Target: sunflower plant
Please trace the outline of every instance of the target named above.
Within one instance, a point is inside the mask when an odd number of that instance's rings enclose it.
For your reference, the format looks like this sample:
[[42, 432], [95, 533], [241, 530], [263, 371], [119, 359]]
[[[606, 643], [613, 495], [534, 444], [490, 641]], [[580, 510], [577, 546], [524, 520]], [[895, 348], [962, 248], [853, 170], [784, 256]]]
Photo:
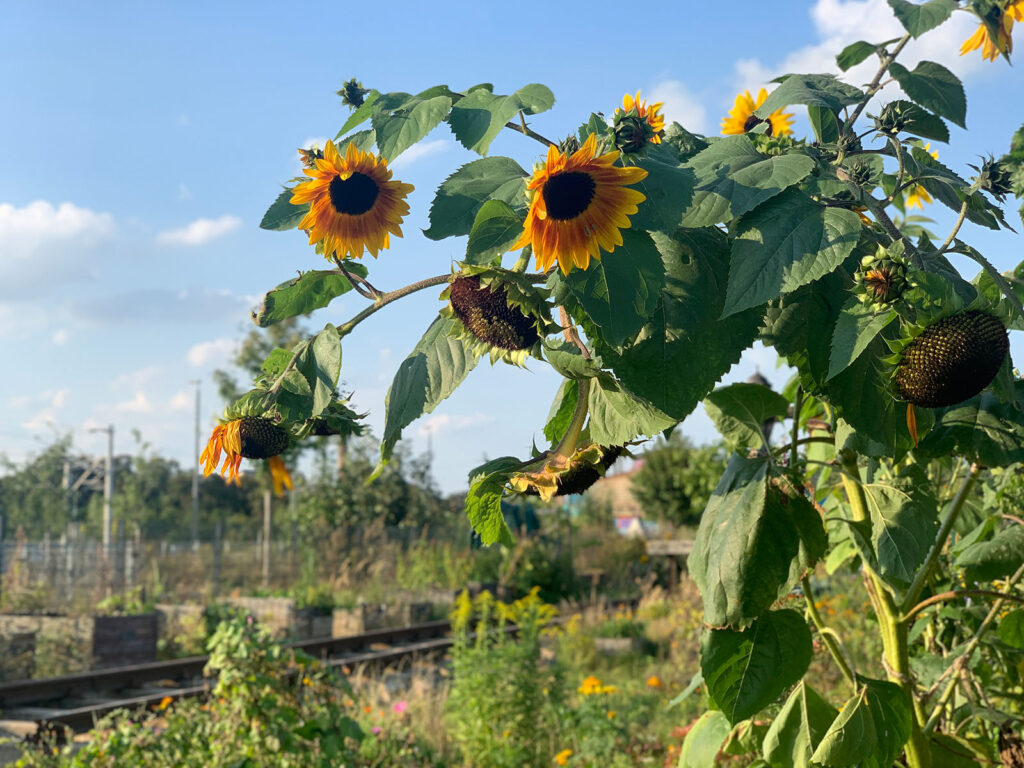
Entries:
[[[1007, 197], [1024, 195], [1024, 144], [1018, 131], [1008, 154], [965, 172], [941, 163], [931, 145], [950, 141], [949, 123], [965, 126], [967, 101], [961, 81], [943, 65], [926, 60], [909, 69], [898, 60], [907, 44], [944, 23], [955, 12], [973, 14], [979, 29], [963, 46], [963, 54], [1010, 58], [1014, 23], [1024, 20], [1022, 0], [888, 0], [907, 33], [895, 40], [853, 43], [836, 56], [842, 72], [872, 58], [878, 70], [864, 87], [827, 74], [787, 74], [771, 90], [739, 95], [718, 136], [703, 136], [667, 119], [639, 93], [596, 108], [567, 136], [547, 138], [531, 127], [531, 117], [554, 107], [554, 94], [538, 83], [501, 95], [488, 83], [457, 90], [443, 84], [415, 94], [367, 89], [353, 79], [339, 92], [351, 114], [324, 148], [299, 150], [306, 169], [288, 184], [261, 221], [266, 230], [302, 229], [327, 267], [303, 272], [269, 291], [252, 318], [260, 327], [315, 310], [354, 290], [368, 303], [349, 320], [269, 356], [252, 390], [229, 407], [208, 446], [205, 469], [235, 476], [242, 458], [271, 459], [310, 434], [350, 433], [363, 427], [337, 391], [343, 341], [367, 318], [419, 290], [438, 290], [438, 309], [386, 393], [379, 474], [407, 426], [453, 394], [484, 356], [493, 364], [550, 365], [561, 377], [539, 449], [489, 461], [469, 471], [468, 518], [486, 545], [513, 543], [499, 503], [517, 493], [551, 497], [586, 491], [631, 445], [672, 430], [703, 401], [733, 454], [704, 512], [689, 568], [704, 597], [701, 687], [711, 709], [688, 734], [680, 766], [704, 766], [726, 741], [769, 766], [946, 766], [991, 760], [1018, 728], [1024, 655], [1022, 595], [1024, 520], [998, 506], [1002, 487], [1024, 467], [1024, 384], [1009, 358], [1009, 332], [1024, 329], [1024, 264], [1004, 275], [960, 235], [965, 221], [997, 231], [1012, 229], [1003, 209]], [[365, 253], [383, 259], [401, 233], [411, 186], [395, 178], [389, 164], [441, 125], [479, 158], [456, 169], [439, 185], [429, 211], [428, 239], [465, 238], [463, 258], [405, 286], [383, 291], [372, 282]], [[877, 666], [859, 670], [816, 608], [810, 578], [817, 566], [859, 570], [885, 651]], [[755, 383], [715, 387], [745, 350], [760, 340], [797, 372], [781, 394]], [[804, 679], [815, 643], [826, 649], [849, 684], [849, 699], [830, 702]], [[902, 211], [925, 200], [952, 209], [957, 221], [941, 241]], [[520, 134], [525, 161], [487, 153], [502, 130]], [[768, 441], [762, 423], [789, 419], [784, 445]], [[754, 719], [774, 719], [762, 738], [749, 737]], [[806, 111], [807, 136], [797, 135], [796, 109]], [[972, 261], [982, 268], [972, 280], [958, 270]]]

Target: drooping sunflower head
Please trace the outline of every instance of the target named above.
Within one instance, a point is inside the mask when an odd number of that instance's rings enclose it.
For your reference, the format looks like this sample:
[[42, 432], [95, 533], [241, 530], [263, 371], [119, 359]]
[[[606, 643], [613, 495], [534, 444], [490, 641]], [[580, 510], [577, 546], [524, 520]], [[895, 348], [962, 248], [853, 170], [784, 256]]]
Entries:
[[621, 167], [614, 165], [620, 154], [617, 150], [596, 157], [597, 139], [592, 133], [579, 149], [570, 155], [564, 154], [555, 146], [549, 146], [546, 162], [536, 168], [527, 186], [531, 199], [522, 237], [510, 247], [513, 251], [531, 244], [538, 268], [546, 272], [556, 261], [564, 275], [574, 268], [587, 269], [591, 258], [600, 259], [602, 249], [610, 253], [623, 242], [620, 230], [630, 227], [629, 216], [637, 212], [639, 204], [647, 198], [644, 194], [627, 186], [645, 179], [648, 171], [635, 167]]
[[977, 310], [967, 310], [948, 315], [927, 326], [903, 348], [898, 357], [894, 379], [899, 396], [913, 405], [932, 408], [954, 405], [975, 396], [987, 387], [997, 375], [1009, 350], [1009, 342], [1006, 327], [1000, 319], [989, 313]]
[[310, 244], [322, 243], [326, 257], [362, 257], [365, 248], [376, 258], [379, 251], [390, 247], [390, 235], [402, 236], [400, 225], [409, 208], [405, 198], [413, 189], [412, 185], [394, 180], [385, 160], [368, 152], [362, 152], [350, 141], [343, 156], [339, 153], [333, 142], [327, 141], [321, 158], [313, 158], [314, 166], [302, 172], [312, 178], [294, 187], [290, 203], [295, 204], [311, 203], [310, 209], [299, 224], [299, 228], [308, 231]]
[[214, 427], [207, 445], [199, 458], [204, 467], [204, 476], [208, 476], [216, 470], [222, 451], [225, 456], [221, 472], [229, 482], [240, 483], [239, 470], [242, 458], [267, 459], [275, 491], [279, 496], [284, 487], [292, 488], [291, 478], [279, 455], [289, 446], [290, 438], [287, 430], [270, 417], [248, 415], [230, 419]]
[[664, 133], [665, 121], [660, 112], [663, 103], [648, 104], [641, 99], [639, 90], [635, 97], [627, 93], [623, 98], [623, 107], [616, 110], [613, 119], [613, 131], [617, 148], [627, 154], [639, 152], [649, 143], [660, 143]]
[[961, 57], [981, 47], [983, 58], [994, 62], [1001, 54], [1008, 57], [1012, 50], [1012, 33], [1014, 20], [1024, 22], [1024, 0], [1011, 0], [1004, 5], [995, 4], [986, 12], [977, 29], [962, 45], [960, 49]]
[[558, 329], [550, 320], [550, 313], [543, 295], [520, 274], [495, 268], [464, 265], [440, 297], [449, 301], [441, 314], [457, 319], [461, 327], [461, 338], [467, 339], [480, 354], [489, 354], [492, 363], [499, 359], [521, 366], [531, 353], [537, 351], [541, 338]]
[[509, 484], [515, 490], [526, 495], [538, 496], [545, 501], [557, 496], [582, 494], [601, 478], [605, 473], [625, 451], [625, 446], [603, 446], [592, 444], [578, 449], [567, 459], [560, 462], [548, 462], [539, 471], [518, 473], [510, 479]]
[[769, 98], [766, 89], [761, 88], [755, 101], [748, 90], [738, 94], [728, 116], [722, 119], [722, 134], [737, 135], [747, 133], [762, 123], [767, 123], [765, 134], [769, 136], [780, 137], [792, 135], [793, 113], [784, 113], [783, 107], [772, 113], [766, 118], [760, 118], [754, 113]]

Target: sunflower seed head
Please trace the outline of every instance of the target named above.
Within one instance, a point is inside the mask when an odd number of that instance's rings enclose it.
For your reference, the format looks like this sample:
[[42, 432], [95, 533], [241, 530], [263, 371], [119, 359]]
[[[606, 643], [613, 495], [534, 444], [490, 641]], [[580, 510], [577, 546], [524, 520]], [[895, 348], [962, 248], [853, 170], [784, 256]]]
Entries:
[[903, 349], [894, 375], [899, 395], [905, 400], [915, 405], [932, 408], [954, 405], [975, 396], [988, 386], [996, 376], [1009, 350], [1009, 343], [1006, 328], [997, 317], [980, 311], [971, 310], [947, 316], [929, 326]]
[[[598, 481], [622, 454], [625, 446], [621, 445], [608, 447], [592, 445], [575, 452], [569, 462], [568, 467], [554, 474], [554, 485], [553, 496], [563, 496], [583, 493]], [[546, 496], [551, 492], [550, 483], [551, 477], [541, 478], [540, 474], [532, 478], [525, 473], [520, 482], [513, 482], [513, 486], [526, 495], [535, 496]]]
[[507, 289], [499, 285], [483, 286], [478, 276], [462, 276], [453, 280], [449, 289], [449, 300], [453, 312], [467, 330], [478, 339], [492, 346], [511, 351], [527, 349], [540, 339], [534, 318], [525, 313], [518, 307], [510, 305], [507, 298]]
[[241, 447], [240, 453], [243, 457], [251, 459], [266, 459], [281, 453], [289, 446], [289, 436], [286, 430], [272, 419], [254, 416], [244, 416], [239, 419], [239, 431]]

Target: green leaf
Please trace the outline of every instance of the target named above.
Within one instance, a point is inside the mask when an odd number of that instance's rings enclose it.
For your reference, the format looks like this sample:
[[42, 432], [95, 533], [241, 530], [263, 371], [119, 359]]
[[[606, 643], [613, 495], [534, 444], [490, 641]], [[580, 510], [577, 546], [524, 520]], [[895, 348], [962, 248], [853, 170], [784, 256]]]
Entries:
[[781, 395], [762, 385], [750, 383], [737, 383], [714, 390], [705, 400], [705, 409], [731, 450], [752, 447], [768, 447], [762, 430], [765, 422], [786, 417], [790, 402]]
[[879, 46], [861, 40], [853, 43], [844, 48], [836, 58], [837, 64], [842, 71], [846, 71], [852, 67], [862, 62], [875, 53]]
[[349, 131], [361, 124], [371, 117], [375, 105], [382, 93], [372, 89], [365, 95], [363, 104], [354, 110], [338, 132], [335, 137], [335, 141], [346, 135]]
[[823, 143], [834, 143], [838, 141], [840, 133], [840, 123], [835, 113], [826, 109], [812, 105], [807, 107], [808, 111], [808, 118], [818, 142]]
[[393, 161], [396, 157], [419, 141], [444, 120], [452, 106], [452, 100], [447, 94], [425, 99], [415, 96], [407, 98], [396, 110], [388, 112], [382, 98], [373, 111], [372, 122], [376, 135], [376, 141], [380, 154], [389, 161]]
[[731, 727], [725, 715], [717, 711], [707, 711], [700, 717], [688, 732], [682, 745], [677, 768], [708, 768], [715, 765], [717, 755], [729, 735]]
[[862, 690], [847, 702], [823, 738], [811, 758], [812, 762], [833, 768], [856, 766], [860, 768], [891, 768], [911, 733], [911, 704], [903, 690], [893, 683], [867, 679]]
[[943, 768], [977, 768], [982, 765], [993, 765], [992, 756], [984, 744], [975, 741], [940, 733], [932, 733], [930, 736], [933, 765]]
[[992, 538], [976, 541], [956, 549], [955, 562], [957, 566], [965, 569], [967, 578], [972, 581], [990, 581], [1007, 577], [1016, 571], [1024, 561], [1024, 527], [1014, 524], [997, 532]]
[[578, 387], [575, 381], [563, 381], [557, 393], [544, 429], [544, 434], [550, 445], [554, 446], [561, 440], [570, 425], [578, 399]]
[[[936, 424], [921, 442], [919, 451], [925, 456], [940, 456], [958, 453], [987, 467], [1005, 467], [1024, 460], [1024, 413], [1016, 403], [1001, 402], [993, 393], [986, 391], [965, 402], [935, 411]], [[1016, 380], [1017, 402], [1024, 402], [1024, 380]]]
[[648, 172], [647, 177], [632, 186], [646, 196], [646, 200], [639, 204], [638, 212], [630, 218], [632, 229], [658, 230], [672, 232], [679, 226], [683, 213], [692, 202], [695, 179], [694, 171], [678, 162], [678, 154], [674, 148], [662, 144], [649, 147], [645, 156], [639, 159], [636, 164]]
[[665, 280], [659, 304], [633, 344], [620, 352], [601, 348], [601, 356], [627, 388], [676, 420], [681, 420], [693, 410], [755, 339], [761, 312], [752, 310], [720, 320], [723, 291], [729, 268], [728, 238], [716, 229], [681, 230], [672, 237], [656, 232], [653, 238], [661, 254]]
[[937, 501], [931, 494], [928, 478], [921, 475], [907, 474], [897, 479], [895, 484], [872, 483], [863, 485], [872, 521], [872, 544], [876, 553], [880, 575], [886, 583], [898, 589], [904, 589], [909, 586], [920, 567], [924, 562], [938, 532]]
[[589, 398], [589, 426], [591, 439], [595, 443], [606, 446], [621, 445], [640, 435], [653, 436], [676, 424], [676, 419], [668, 416], [650, 404], [627, 391], [609, 375], [603, 374], [592, 381]]
[[447, 237], [470, 234], [475, 221], [476, 215], [485, 202], [493, 198], [506, 203], [514, 208], [525, 207], [525, 180], [527, 173], [511, 158], [498, 156], [474, 161], [459, 168], [440, 185], [430, 210], [430, 228], [423, 233], [429, 238], [437, 241]]
[[558, 279], [599, 328], [603, 339], [615, 348], [633, 339], [656, 308], [665, 279], [660, 253], [647, 232], [631, 229], [621, 231], [623, 243], [611, 253], [603, 253], [599, 260], [592, 260], [587, 270], [575, 269]]
[[692, 203], [683, 217], [684, 227], [701, 227], [729, 221], [750, 211], [807, 177], [815, 167], [812, 157], [798, 153], [768, 157], [758, 152], [748, 136], [730, 136], [717, 141], [691, 159], [686, 165], [696, 174], [696, 184]]
[[839, 315], [833, 335], [828, 378], [832, 378], [843, 371], [858, 358], [879, 333], [895, 319], [897, 315], [893, 309], [884, 309], [880, 311], [875, 307], [858, 301], [853, 297], [843, 308]]
[[705, 631], [702, 637], [701, 668], [712, 706], [721, 710], [733, 724], [755, 715], [778, 698], [782, 692], [801, 678], [808, 667], [812, 656], [812, 640], [810, 631], [801, 614], [791, 610], [769, 611], [743, 632], [725, 629]]
[[762, 744], [763, 756], [772, 768], [810, 768], [810, 759], [825, 733], [838, 714], [837, 710], [826, 701], [803, 680], [796, 686], [770, 727]]
[[703, 597], [705, 624], [717, 627], [728, 625], [742, 628], [766, 612], [770, 606], [789, 592], [805, 571], [824, 555], [828, 542], [820, 516], [804, 497], [785, 495], [770, 483], [768, 461], [764, 458], [749, 459], [733, 455], [703, 514], [688, 565]]
[[1018, 609], [1009, 613], [999, 620], [997, 630], [997, 635], [1000, 641], [1009, 646], [1018, 649], [1024, 649], [1024, 609]]
[[290, 188], [285, 188], [265, 213], [260, 223], [260, 228], [273, 231], [284, 231], [296, 228], [309, 209], [310, 203], [295, 205], [289, 203], [294, 191]]
[[364, 152], [368, 152], [373, 146], [376, 140], [376, 134], [374, 130], [370, 129], [356, 132], [336, 142], [336, 148], [341, 155], [345, 154], [349, 144], [354, 144], [357, 149]]
[[723, 316], [728, 316], [794, 290], [833, 271], [850, 255], [860, 236], [862, 225], [857, 213], [846, 209], [825, 207], [796, 190], [789, 190], [743, 217], [737, 224]]
[[891, 104], [897, 104], [902, 112], [904, 123], [903, 131], [922, 138], [931, 139], [948, 143], [950, 136], [948, 128], [941, 118], [937, 117], [913, 102], [902, 100], [896, 100]]
[[477, 363], [478, 357], [462, 340], [450, 338], [456, 320], [437, 317], [409, 356], [400, 365], [385, 399], [386, 416], [381, 448], [381, 458], [375, 471], [375, 477], [390, 459], [394, 447], [401, 436], [402, 430], [422, 415], [428, 414], [457, 388]]
[[929, 0], [920, 5], [904, 0], [888, 0], [889, 4], [897, 18], [912, 37], [916, 38], [945, 22], [957, 7], [957, 0]]
[[488, 200], [482, 205], [477, 213], [469, 236], [465, 261], [471, 264], [486, 264], [499, 259], [519, 237], [523, 231], [523, 218], [512, 209], [507, 203], [500, 200]]
[[339, 335], [336, 327], [329, 323], [312, 340], [297, 361], [296, 368], [305, 376], [313, 393], [313, 401], [312, 416], [318, 416], [330, 403], [334, 395], [340, 374], [342, 354]]
[[507, 547], [514, 547], [514, 539], [501, 510], [501, 500], [504, 494], [504, 486], [513, 471], [522, 464], [516, 457], [503, 457], [490, 461], [475, 470], [471, 477], [469, 490], [466, 497], [466, 510], [471, 524], [486, 547], [498, 542]]
[[488, 147], [505, 125], [522, 109], [527, 115], [549, 110], [554, 103], [554, 96], [547, 87], [539, 84], [531, 84], [508, 96], [496, 95], [483, 89], [473, 91], [457, 102], [452, 108], [448, 119], [455, 137], [467, 148], [482, 155], [486, 155]]
[[575, 345], [564, 341], [558, 342], [545, 342], [544, 347], [544, 355], [554, 370], [567, 379], [576, 380], [597, 377], [601, 371], [597, 361], [585, 359], [580, 351]]
[[768, 97], [764, 103], [755, 112], [756, 116], [766, 118], [772, 113], [789, 105], [798, 104], [812, 105], [824, 108], [836, 113], [841, 112], [843, 107], [859, 102], [865, 95], [861, 90], [840, 81], [831, 75], [805, 74], [789, 74], [782, 82]]
[[931, 111], [950, 120], [961, 127], [966, 129], [966, 95], [962, 84], [958, 77], [945, 67], [937, 63], [929, 61], [922, 61], [911, 71], [897, 62], [890, 65], [890, 72], [911, 99]]
[[[267, 327], [288, 318], [309, 313], [319, 308], [325, 307], [335, 298], [346, 293], [352, 289], [352, 285], [346, 277], [335, 270], [313, 270], [301, 274], [297, 277], [283, 283], [266, 293], [260, 307], [251, 313], [253, 321], [260, 327]], [[368, 274], [367, 268], [360, 263], [348, 262], [345, 267], [352, 273], [364, 277]]]

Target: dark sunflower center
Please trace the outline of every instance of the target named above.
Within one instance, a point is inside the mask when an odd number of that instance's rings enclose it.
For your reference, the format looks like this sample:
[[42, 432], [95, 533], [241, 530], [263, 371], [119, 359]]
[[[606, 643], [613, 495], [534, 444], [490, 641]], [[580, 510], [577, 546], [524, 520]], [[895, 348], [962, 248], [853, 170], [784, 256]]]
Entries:
[[549, 217], [558, 220], [569, 220], [578, 216], [587, 209], [594, 196], [596, 184], [589, 174], [582, 172], [564, 172], [553, 176], [543, 185], [542, 193]]
[[758, 125], [767, 122], [767, 127], [765, 133], [768, 136], [772, 136], [772, 125], [770, 120], [762, 119], [753, 114], [751, 114], [746, 120], [744, 124], [744, 132], [748, 132]]
[[348, 179], [342, 180], [340, 176], [336, 176], [329, 184], [329, 193], [331, 202], [336, 212], [351, 215], [359, 215], [371, 210], [379, 194], [379, 188], [377, 184], [371, 177], [355, 171]]

